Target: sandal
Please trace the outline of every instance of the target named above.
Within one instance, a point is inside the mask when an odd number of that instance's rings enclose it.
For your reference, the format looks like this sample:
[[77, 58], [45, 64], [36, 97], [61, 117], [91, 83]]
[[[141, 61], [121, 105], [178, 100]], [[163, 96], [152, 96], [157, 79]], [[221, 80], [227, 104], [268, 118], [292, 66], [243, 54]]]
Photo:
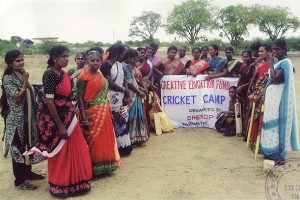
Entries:
[[236, 137], [237, 136], [238, 137], [242, 137], [243, 136], [242, 133], [237, 133]]
[[33, 190], [37, 188], [36, 186], [26, 181], [23, 182], [23, 183], [15, 187], [18, 189], [23, 190]]

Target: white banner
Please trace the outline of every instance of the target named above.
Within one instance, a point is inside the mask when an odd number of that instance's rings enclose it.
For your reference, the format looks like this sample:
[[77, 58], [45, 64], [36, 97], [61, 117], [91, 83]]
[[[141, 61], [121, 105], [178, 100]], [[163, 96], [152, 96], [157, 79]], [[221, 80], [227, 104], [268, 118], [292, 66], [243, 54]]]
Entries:
[[206, 75], [199, 75], [195, 77], [183, 75], [164, 75], [161, 81], [161, 100], [162, 108], [171, 120], [175, 128], [184, 127], [204, 127], [215, 128], [215, 124], [217, 115], [220, 111], [228, 111], [230, 98], [229, 96], [228, 89], [232, 86], [236, 86], [238, 82], [238, 78], [229, 78], [225, 77], [209, 80], [205, 80]]

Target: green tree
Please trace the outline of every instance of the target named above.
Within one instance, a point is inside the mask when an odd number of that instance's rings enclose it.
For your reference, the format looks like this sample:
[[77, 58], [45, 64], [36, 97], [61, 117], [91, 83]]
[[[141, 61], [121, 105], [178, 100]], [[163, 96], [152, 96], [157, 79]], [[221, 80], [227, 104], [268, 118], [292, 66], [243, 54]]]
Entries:
[[257, 23], [259, 30], [269, 36], [269, 38], [273, 41], [284, 36], [288, 30], [293, 30], [294, 32], [299, 28], [300, 24], [299, 19], [294, 15], [291, 12], [288, 7], [272, 7], [260, 5], [257, 4], [253, 6], [252, 11], [255, 15]]
[[223, 35], [224, 32], [225, 37], [229, 40], [230, 44], [235, 48], [237, 48], [243, 38], [243, 35], [246, 35], [248, 32], [248, 28], [253, 22], [253, 18], [249, 8], [245, 6], [241, 5], [237, 5], [235, 6], [231, 5], [222, 9], [218, 12], [217, 19], [217, 24], [218, 28], [222, 31], [219, 35]]
[[201, 31], [210, 29], [214, 23], [213, 21], [212, 14], [213, 7], [211, 5], [208, 0], [186, 0], [180, 4], [175, 6], [167, 18], [167, 32], [172, 34], [176, 34], [187, 39], [192, 46], [200, 37], [198, 36]]
[[154, 34], [156, 33], [158, 29], [162, 24], [161, 15], [153, 12], [151, 11], [144, 11], [141, 16], [137, 16], [133, 18], [130, 25], [129, 34], [130, 37], [140, 37], [144, 40], [148, 39], [152, 41], [153, 41]]
[[15, 44], [20, 43], [23, 39], [19, 36], [11, 36], [10, 41]]

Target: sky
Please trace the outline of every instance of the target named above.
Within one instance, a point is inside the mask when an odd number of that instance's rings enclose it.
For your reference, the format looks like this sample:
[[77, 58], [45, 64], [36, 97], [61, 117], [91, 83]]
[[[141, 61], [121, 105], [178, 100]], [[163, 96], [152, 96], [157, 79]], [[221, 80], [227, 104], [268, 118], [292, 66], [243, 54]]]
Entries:
[[[95, 41], [108, 42], [112, 43], [118, 40], [124, 41], [141, 39], [134, 37], [129, 37], [128, 32], [132, 18], [140, 15], [144, 11], [151, 11], [161, 14], [164, 21], [174, 7], [182, 2], [182, 0], [0, 0], [0, 39], [5, 39], [9, 40], [11, 36], [19, 36], [24, 39], [28, 39], [40, 37], [58, 37], [60, 41], [65, 41], [75, 43], [77, 42], [82, 43], [90, 40]], [[248, 6], [256, 4], [260, 4], [270, 6], [275, 6], [288, 7], [292, 12], [296, 16], [300, 19], [300, 0], [285, 0], [283, 1], [275, 0], [213, 0], [210, 2], [217, 7], [222, 8], [231, 5], [243, 4]], [[154, 37], [164, 41], [173, 41], [175, 37], [179, 40], [185, 41], [175, 35], [166, 34], [164, 29], [160, 29]], [[257, 37], [266, 38], [268, 37], [254, 28], [249, 31], [251, 33], [246, 37], [253, 38]], [[209, 39], [218, 38], [219, 32], [215, 31], [211, 33], [207, 33]], [[290, 31], [287, 36], [300, 36], [300, 30], [294, 33]]]

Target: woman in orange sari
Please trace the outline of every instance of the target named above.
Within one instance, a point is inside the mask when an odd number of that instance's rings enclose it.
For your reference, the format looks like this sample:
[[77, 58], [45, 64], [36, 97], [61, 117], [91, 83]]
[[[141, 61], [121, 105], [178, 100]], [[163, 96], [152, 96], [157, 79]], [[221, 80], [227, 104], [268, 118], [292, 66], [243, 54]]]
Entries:
[[204, 60], [200, 59], [201, 52], [201, 48], [199, 47], [193, 47], [192, 50], [192, 54], [194, 58], [195, 59], [187, 61], [186, 66], [185, 64], [186, 75], [191, 75], [195, 77], [196, 76], [199, 74], [203, 74], [210, 66], [210, 64]]
[[116, 147], [116, 141], [112, 121], [109, 100], [107, 96], [108, 92], [108, 82], [103, 76], [99, 69], [102, 62], [102, 57], [100, 53], [96, 51], [92, 51], [87, 54], [88, 65], [81, 73], [78, 77], [77, 82], [78, 104], [80, 112], [80, 116], [83, 133], [88, 145], [90, 152], [92, 163], [93, 176], [96, 177], [101, 174], [106, 173], [113, 173], [116, 169], [116, 161], [119, 165], [120, 160], [118, 151]]

